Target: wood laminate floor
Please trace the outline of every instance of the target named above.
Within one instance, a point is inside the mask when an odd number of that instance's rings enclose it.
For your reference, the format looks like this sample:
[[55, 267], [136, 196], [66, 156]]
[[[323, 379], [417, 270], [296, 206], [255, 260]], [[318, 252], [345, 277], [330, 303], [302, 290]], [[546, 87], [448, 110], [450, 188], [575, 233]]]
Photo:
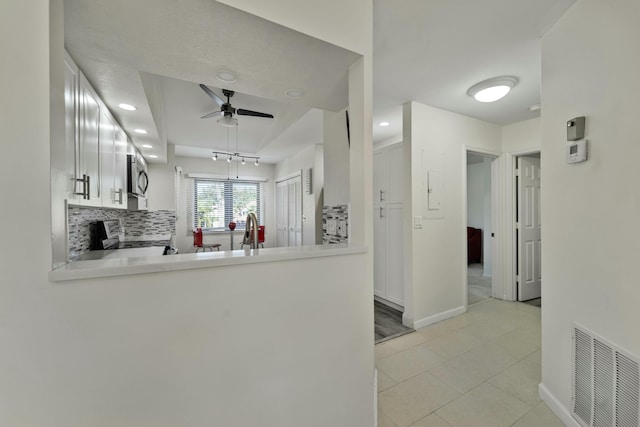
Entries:
[[385, 341], [414, 331], [415, 330], [407, 327], [402, 324], [402, 312], [399, 311], [377, 301], [374, 301], [375, 338], [375, 343], [377, 344]]

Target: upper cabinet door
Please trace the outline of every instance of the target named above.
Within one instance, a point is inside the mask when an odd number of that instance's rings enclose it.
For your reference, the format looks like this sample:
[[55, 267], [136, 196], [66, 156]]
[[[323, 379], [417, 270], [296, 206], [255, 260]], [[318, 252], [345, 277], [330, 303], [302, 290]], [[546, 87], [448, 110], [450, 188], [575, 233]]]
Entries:
[[388, 203], [403, 203], [404, 184], [403, 171], [403, 146], [401, 142], [374, 152], [373, 157], [373, 204]]
[[404, 179], [403, 174], [405, 169], [403, 167], [403, 144], [396, 144], [388, 148], [387, 155], [388, 174], [387, 189], [387, 194], [386, 203], [403, 203]]
[[127, 208], [127, 189], [126, 185], [127, 173], [127, 149], [128, 139], [126, 134], [116, 123], [115, 128], [114, 153], [114, 187], [116, 194], [116, 203], [117, 207], [125, 209]]
[[82, 196], [78, 194], [83, 191], [83, 182], [76, 179], [82, 179], [82, 173], [80, 172], [78, 127], [79, 107], [78, 85], [79, 73], [78, 68], [69, 56], [65, 53], [65, 90], [64, 94], [65, 98], [65, 157], [67, 184], [66, 198], [72, 203], [77, 203]]
[[80, 199], [80, 204], [92, 206], [101, 206], [100, 171], [100, 148], [99, 150], [100, 108], [99, 99], [87, 80], [80, 72], [79, 87], [80, 113], [79, 120], [79, 143], [80, 165], [81, 176], [86, 180], [86, 196]]
[[388, 168], [387, 159], [387, 151], [383, 150], [374, 152], [373, 157], [373, 204], [385, 203], [387, 195]]
[[103, 207], [116, 207], [116, 203], [117, 197], [115, 193], [114, 182], [115, 154], [114, 148], [115, 132], [115, 127], [112, 119], [106, 109], [102, 109], [99, 131], [101, 191], [101, 201]]

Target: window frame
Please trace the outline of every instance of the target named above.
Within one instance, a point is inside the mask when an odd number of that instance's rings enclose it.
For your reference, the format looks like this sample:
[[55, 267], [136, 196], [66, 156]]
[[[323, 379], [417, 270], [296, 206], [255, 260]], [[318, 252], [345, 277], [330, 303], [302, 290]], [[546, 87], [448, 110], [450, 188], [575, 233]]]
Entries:
[[[264, 225], [264, 186], [262, 180], [246, 179], [238, 179], [199, 177], [194, 177], [190, 200], [189, 212], [191, 230], [198, 227], [202, 228], [203, 233], [216, 233], [229, 231], [228, 224], [234, 217], [233, 207], [234, 197], [234, 186], [241, 184], [255, 186], [257, 195], [256, 206], [256, 213], [259, 225]], [[223, 185], [224, 209], [224, 223], [223, 227], [202, 227], [197, 223], [198, 219], [197, 210], [197, 199], [199, 183], [215, 183]], [[241, 227], [239, 223], [235, 230], [240, 231], [245, 231], [245, 223]]]

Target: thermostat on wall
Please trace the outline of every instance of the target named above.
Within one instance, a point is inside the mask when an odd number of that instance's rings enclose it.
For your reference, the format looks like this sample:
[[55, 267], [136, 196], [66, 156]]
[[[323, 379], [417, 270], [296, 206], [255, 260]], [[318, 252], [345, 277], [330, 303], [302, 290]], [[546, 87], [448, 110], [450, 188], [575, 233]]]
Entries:
[[569, 164], [573, 163], [577, 163], [586, 161], [588, 157], [588, 152], [587, 148], [588, 144], [586, 139], [574, 141], [569, 143], [566, 148], [566, 160]]

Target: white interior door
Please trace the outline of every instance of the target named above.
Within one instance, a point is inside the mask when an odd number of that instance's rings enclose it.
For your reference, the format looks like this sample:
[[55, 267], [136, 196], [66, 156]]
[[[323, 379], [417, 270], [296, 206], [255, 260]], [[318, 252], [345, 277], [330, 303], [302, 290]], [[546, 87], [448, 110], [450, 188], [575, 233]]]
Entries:
[[276, 247], [284, 247], [288, 246], [288, 192], [288, 186], [286, 181], [276, 182]]
[[300, 173], [298, 175], [276, 181], [276, 245], [279, 247], [296, 246], [302, 246], [302, 178]]
[[518, 182], [518, 301], [524, 301], [541, 297], [541, 228], [540, 205], [540, 158], [519, 157], [518, 162], [519, 177]]
[[289, 212], [288, 218], [289, 246], [302, 246], [302, 189], [301, 176], [296, 177], [288, 180], [288, 191], [289, 195], [288, 198], [289, 204], [288, 208]]

